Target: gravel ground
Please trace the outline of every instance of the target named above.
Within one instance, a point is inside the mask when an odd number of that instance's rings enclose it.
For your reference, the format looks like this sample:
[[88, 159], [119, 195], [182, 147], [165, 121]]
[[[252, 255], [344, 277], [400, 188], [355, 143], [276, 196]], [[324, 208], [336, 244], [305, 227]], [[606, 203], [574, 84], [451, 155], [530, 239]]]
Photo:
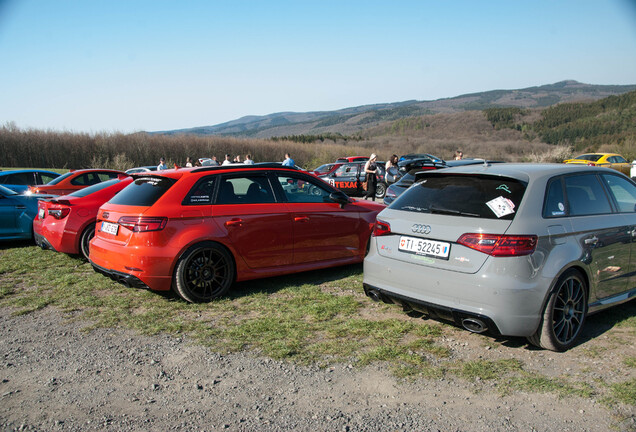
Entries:
[[165, 336], [143, 337], [131, 331], [107, 329], [80, 331], [84, 323], [65, 319], [56, 309], [48, 308], [42, 311], [14, 317], [9, 309], [0, 309], [0, 398], [0, 428], [5, 431], [22, 430], [102, 430], [125, 431], [205, 430], [384, 431], [590, 431], [631, 430], [635, 429], [633, 409], [625, 419], [594, 401], [572, 397], [561, 399], [552, 394], [522, 393], [502, 397], [495, 391], [475, 391], [472, 385], [459, 379], [399, 381], [379, 364], [363, 368], [344, 365], [330, 368], [302, 367], [257, 356], [253, 353], [219, 354], [180, 338]]

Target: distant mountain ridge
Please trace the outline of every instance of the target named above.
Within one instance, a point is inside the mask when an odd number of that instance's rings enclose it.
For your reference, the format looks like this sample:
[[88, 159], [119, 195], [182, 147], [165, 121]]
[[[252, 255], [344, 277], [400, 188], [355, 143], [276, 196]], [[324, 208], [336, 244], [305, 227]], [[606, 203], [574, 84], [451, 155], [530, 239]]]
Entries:
[[571, 80], [551, 84], [515, 90], [494, 90], [429, 101], [420, 101], [414, 100], [392, 103], [385, 103], [346, 108], [333, 111], [321, 111], [300, 113], [294, 112], [283, 112], [260, 116], [247, 116], [221, 124], [168, 131], [160, 131], [151, 133], [168, 135], [181, 134], [210, 135], [263, 138], [276, 136], [309, 135], [332, 133], [352, 135], [381, 123], [408, 117], [445, 113], [450, 113], [499, 107], [542, 108], [565, 102], [591, 101], [636, 90], [636, 85], [600, 85], [586, 84]]

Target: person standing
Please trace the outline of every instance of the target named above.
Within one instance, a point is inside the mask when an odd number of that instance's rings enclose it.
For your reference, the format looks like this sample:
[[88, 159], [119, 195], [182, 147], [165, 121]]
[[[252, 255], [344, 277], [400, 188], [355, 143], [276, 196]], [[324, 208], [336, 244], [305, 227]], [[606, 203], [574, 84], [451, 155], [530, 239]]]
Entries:
[[162, 158], [161, 156], [159, 166], [158, 164], [157, 169], [158, 171], [162, 170], [166, 170], [167, 169], [167, 165], [165, 164], [165, 160], [163, 156]]
[[366, 163], [364, 169], [366, 176], [367, 188], [367, 192], [364, 196], [365, 200], [371, 196], [372, 201], [375, 201], [376, 188], [377, 182], [377, 175], [376, 177], [377, 170], [377, 163], [376, 165], [377, 158], [376, 154], [372, 153], [369, 159]]
[[186, 167], [188, 168], [193, 167], [192, 161], [190, 157], [187, 157], [186, 163], [185, 166]]
[[225, 159], [222, 164], [223, 165], [227, 165], [232, 164], [232, 161], [230, 160], [230, 156], [229, 154], [225, 154]]
[[254, 163], [254, 162], [251, 158], [251, 154], [247, 154], [245, 159], [244, 164], [253, 165]]
[[285, 155], [285, 159], [282, 163], [283, 166], [288, 166], [293, 167], [295, 166], [295, 162], [294, 161], [291, 157], [289, 153], [286, 153]]

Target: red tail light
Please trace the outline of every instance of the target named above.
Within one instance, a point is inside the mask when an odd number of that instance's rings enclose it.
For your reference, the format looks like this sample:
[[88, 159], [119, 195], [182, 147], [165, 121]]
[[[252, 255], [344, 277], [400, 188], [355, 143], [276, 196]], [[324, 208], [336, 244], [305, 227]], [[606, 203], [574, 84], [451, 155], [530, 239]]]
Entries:
[[533, 235], [526, 235], [522, 236], [508, 235], [482, 234], [476, 233], [465, 233], [458, 239], [457, 243], [492, 256], [502, 257], [511, 256], [520, 256], [532, 254], [536, 248], [537, 240], [537, 236]]
[[375, 237], [391, 234], [391, 228], [389, 223], [380, 220], [376, 220], [373, 231], [373, 236], [377, 236]]
[[64, 219], [70, 212], [70, 208], [68, 207], [52, 207], [48, 209], [48, 214], [56, 219]]
[[142, 232], [157, 231], [161, 230], [166, 226], [168, 219], [164, 217], [137, 217], [125, 216], [118, 219], [118, 224], [134, 232]]
[[596, 166], [596, 163], [592, 162], [588, 162], [587, 165], [588, 166]]

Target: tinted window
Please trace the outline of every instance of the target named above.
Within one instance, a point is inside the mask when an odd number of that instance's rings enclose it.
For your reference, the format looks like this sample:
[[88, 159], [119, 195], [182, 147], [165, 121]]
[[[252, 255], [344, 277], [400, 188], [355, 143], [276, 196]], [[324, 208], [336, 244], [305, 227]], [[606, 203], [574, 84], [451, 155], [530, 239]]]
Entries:
[[278, 180], [283, 190], [285, 196], [288, 202], [297, 203], [306, 203], [329, 202], [333, 202], [328, 198], [332, 191], [325, 188], [317, 182], [311, 182], [306, 179], [300, 179], [295, 177], [283, 175], [279, 175]]
[[82, 197], [86, 196], [103, 189], [117, 183], [119, 180], [117, 179], [99, 183], [95, 185], [81, 189], [69, 194], [71, 196]]
[[46, 184], [60, 176], [56, 175], [47, 173], [38, 173], [38, 174], [40, 177], [40, 183], [38, 184]]
[[586, 175], [568, 176], [564, 178], [569, 208], [569, 214], [572, 216], [602, 214], [611, 213], [611, 206], [601, 184], [595, 174], [584, 174]]
[[357, 164], [346, 164], [341, 166], [335, 171], [334, 175], [337, 177], [347, 177], [356, 176], [358, 172], [358, 169], [359, 165]]
[[615, 159], [615, 163], [627, 163], [627, 161], [621, 156], [615, 156], [614, 159]]
[[100, 182], [99, 178], [95, 175], [97, 174], [90, 172], [92, 173], [87, 173], [80, 175], [75, 178], [71, 180], [71, 184], [76, 185], [82, 186], [86, 186], [96, 184]]
[[547, 190], [543, 213], [543, 217], [558, 217], [566, 215], [565, 208], [566, 210], [562, 183], [561, 178], [557, 178], [549, 183]]
[[391, 209], [418, 212], [508, 220], [513, 219], [525, 191], [525, 185], [517, 180], [508, 178], [484, 176], [451, 175], [425, 177], [417, 182], [402, 194], [390, 205]]
[[67, 173], [62, 175], [47, 183], [49, 185], [56, 185], [62, 181], [63, 180], [73, 175], [73, 172], [69, 172]]
[[219, 190], [215, 204], [246, 204], [269, 203], [275, 203], [273, 191], [266, 176], [242, 176], [240, 177], [226, 177], [222, 179], [219, 185]]
[[636, 186], [626, 178], [619, 176], [606, 174], [602, 174], [602, 179], [608, 187], [616, 202], [620, 212], [632, 212], [636, 211]]
[[213, 196], [216, 176], [210, 176], [202, 178], [198, 181], [188, 193], [183, 201], [183, 205], [207, 205], [212, 204], [212, 198]]
[[5, 176], [2, 182], [3, 184], [22, 185], [34, 185], [34, 176], [32, 172], [22, 172], [20, 173], [16, 173]]
[[601, 157], [603, 155], [597, 154], [586, 154], [578, 156], [574, 159], [581, 160], [598, 161]]
[[141, 206], [151, 206], [177, 181], [173, 179], [164, 177], [142, 177], [137, 179], [112, 198], [109, 203], [122, 205]]

